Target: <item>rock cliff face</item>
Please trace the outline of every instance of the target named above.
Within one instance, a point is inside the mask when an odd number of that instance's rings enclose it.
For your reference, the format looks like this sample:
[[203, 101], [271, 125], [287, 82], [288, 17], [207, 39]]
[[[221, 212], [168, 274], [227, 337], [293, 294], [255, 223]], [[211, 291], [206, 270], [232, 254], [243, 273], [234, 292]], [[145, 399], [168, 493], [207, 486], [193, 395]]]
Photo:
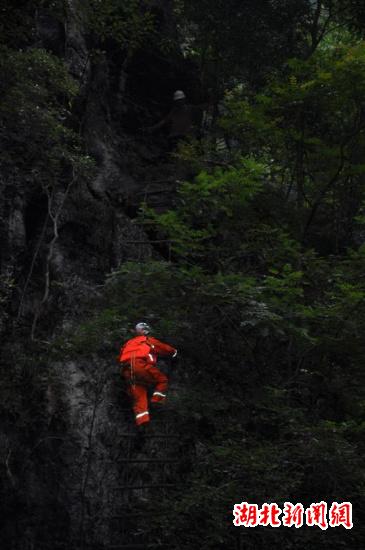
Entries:
[[[175, 72], [167, 60], [157, 61], [146, 72], [147, 81], [155, 71], [165, 76], [160, 105], [154, 113], [148, 113], [148, 90], [139, 91], [144, 79], [141, 64], [144, 54], [150, 62], [154, 52], [140, 52], [132, 59], [115, 59], [111, 50], [92, 57], [78, 2], [71, 2], [67, 24], [63, 26], [46, 14], [39, 13], [37, 21], [38, 44], [67, 60], [70, 73], [79, 81], [80, 93], [75, 115], [86, 150], [96, 160], [97, 172], [91, 184], [81, 184], [56, 197], [56, 204], [63, 204], [58, 220], [57, 239], [47, 211], [47, 201], [42, 191], [29, 191], [24, 182], [1, 181], [2, 198], [0, 202], [1, 273], [10, 283], [1, 290], [5, 301], [10, 302], [9, 317], [1, 317], [4, 342], [3, 353], [3, 398], [11, 401], [0, 431], [2, 476], [1, 503], [3, 526], [0, 537], [4, 549], [61, 549], [124, 547], [146, 548], [147, 543], [161, 540], [161, 533], [153, 535], [149, 521], [141, 524], [133, 514], [148, 507], [153, 490], [165, 491], [177, 481], [172, 459], [179, 453], [168, 414], [157, 420], [145, 448], [135, 449], [135, 435], [128, 402], [122, 390], [117, 367], [110, 356], [96, 356], [93, 361], [55, 361], [23, 345], [30, 335], [32, 322], [43, 295], [45, 270], [49, 271], [51, 289], [37, 326], [49, 342], [65, 326], [77, 324], [80, 305], [97, 294], [108, 273], [126, 260], [140, 260], [159, 255], [135, 220], [138, 204], [145, 194], [163, 186], [170, 192], [175, 177], [173, 165], [161, 161], [161, 142], [145, 140], [137, 128], [161, 115], [161, 106], [175, 86], [179, 86], [184, 76], [182, 56]], [[12, 358], [25, 356], [24, 365], [18, 368]], [[137, 88], [140, 94], [132, 100], [131, 96]]]
[[[163, 151], [166, 145], [162, 136], [146, 139], [141, 129], [156, 121], [168, 109], [172, 90], [185, 79], [192, 86], [192, 75], [182, 56], [175, 52], [173, 60], [163, 59], [152, 51], [140, 51], [131, 56], [117, 54], [115, 46], [111, 45], [96, 54], [84, 26], [82, 10], [78, 2], [70, 2], [68, 19], [64, 28], [48, 15], [39, 13], [37, 20], [37, 45], [48, 49], [66, 60], [71, 75], [77, 80], [80, 90], [74, 109], [74, 125], [80, 134], [86, 151], [96, 162], [96, 175], [90, 184], [79, 184], [70, 188], [67, 199], [61, 193], [56, 202], [65, 201], [58, 222], [58, 237], [54, 245], [50, 266], [55, 280], [66, 287], [71, 286], [74, 294], [78, 279], [81, 293], [84, 284], [88, 290], [93, 283], [100, 284], [111, 269], [128, 259], [139, 259], [153, 254], [150, 246], [135, 246], [134, 241], [148, 240], [134, 221], [139, 204], [145, 196], [146, 190], [151, 195], [154, 189], [164, 187], [169, 191], [176, 177], [173, 166], [167, 164]], [[1, 272], [15, 278], [19, 295], [15, 297], [14, 308], [21, 306], [20, 315], [31, 314], [38, 299], [33, 270], [41, 272], [41, 264], [53, 235], [53, 228], [47, 216], [47, 200], [42, 190], [28, 189], [26, 183], [6, 180], [2, 183], [3, 199], [0, 206], [2, 247]], [[170, 25], [170, 21], [164, 17], [161, 24]], [[54, 311], [54, 304], [51, 299], [48, 306]]]

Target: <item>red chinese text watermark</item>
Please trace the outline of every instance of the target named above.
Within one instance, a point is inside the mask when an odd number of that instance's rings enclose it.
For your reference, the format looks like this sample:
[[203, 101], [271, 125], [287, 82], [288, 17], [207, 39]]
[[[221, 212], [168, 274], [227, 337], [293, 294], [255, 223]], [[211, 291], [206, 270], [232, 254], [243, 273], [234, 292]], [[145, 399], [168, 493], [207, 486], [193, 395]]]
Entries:
[[233, 524], [237, 526], [250, 527], [265, 526], [278, 527], [282, 526], [299, 528], [304, 525], [318, 527], [324, 531], [329, 527], [343, 527], [350, 530], [353, 526], [352, 517], [352, 504], [349, 502], [338, 503], [334, 501], [329, 508], [326, 502], [322, 501], [318, 503], [312, 503], [306, 510], [301, 503], [293, 504], [290, 502], [285, 502], [282, 509], [275, 503], [269, 504], [265, 503], [260, 507], [256, 504], [252, 504], [245, 502], [234, 505], [233, 513], [234, 517]]

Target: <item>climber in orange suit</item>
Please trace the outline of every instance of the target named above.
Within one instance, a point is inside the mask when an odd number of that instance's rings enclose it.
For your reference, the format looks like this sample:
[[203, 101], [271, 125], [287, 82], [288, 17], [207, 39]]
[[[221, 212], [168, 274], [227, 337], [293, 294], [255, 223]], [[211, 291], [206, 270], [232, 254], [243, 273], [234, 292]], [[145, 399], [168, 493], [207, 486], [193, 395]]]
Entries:
[[151, 400], [151, 404], [163, 404], [166, 398], [166, 394], [168, 386], [168, 378], [156, 367], [158, 355], [168, 355], [172, 357], [176, 357], [177, 353], [176, 349], [169, 345], [161, 342], [150, 335], [151, 329], [146, 323], [138, 323], [135, 328], [136, 336], [125, 343], [121, 349], [119, 359], [122, 365], [122, 374], [128, 385], [128, 392], [132, 399], [136, 425], [141, 426], [149, 423], [150, 419], [148, 403], [148, 387], [152, 385], [154, 388]]

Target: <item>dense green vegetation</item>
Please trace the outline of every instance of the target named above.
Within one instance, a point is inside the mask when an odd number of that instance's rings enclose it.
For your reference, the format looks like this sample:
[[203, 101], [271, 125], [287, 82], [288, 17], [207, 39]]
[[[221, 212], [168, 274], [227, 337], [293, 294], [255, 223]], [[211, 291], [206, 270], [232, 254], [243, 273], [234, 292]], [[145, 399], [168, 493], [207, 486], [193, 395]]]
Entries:
[[[101, 48], [128, 58], [143, 54], [148, 42], [167, 59], [179, 40], [185, 39], [185, 55], [199, 70], [202, 92], [214, 93], [214, 123], [201, 141], [181, 144], [174, 157], [177, 163], [194, 167], [195, 176], [179, 184], [176, 208], [160, 214], [142, 204], [139, 224], [168, 242], [169, 259], [129, 261], [110, 272], [98, 297], [82, 304], [81, 325], [57, 334], [51, 356], [72, 358], [113, 356], [135, 319], [149, 320], [161, 338], [172, 340], [180, 350], [179, 375], [186, 389], [178, 404], [179, 428], [193, 437], [199, 452], [184, 475], [186, 484], [173, 501], [153, 504], [174, 511], [175, 521], [161, 525], [177, 550], [234, 548], [238, 535], [231, 523], [234, 502], [290, 502], [352, 501], [355, 527], [351, 532], [341, 528], [322, 533], [317, 529], [248, 529], [242, 534], [243, 548], [361, 548], [360, 520], [364, 493], [363, 455], [364, 449], [365, 259], [365, 80], [364, 9], [358, 2], [309, 2], [175, 1], [171, 16], [177, 30], [174, 45], [172, 35], [161, 36], [156, 15], [147, 2], [103, 2], [90, 2], [92, 15], [86, 13], [95, 50]], [[52, 201], [57, 193], [92, 177], [93, 162], [86, 149], [73, 106], [80, 92], [63, 59], [31, 43], [30, 26], [11, 9], [11, 23], [19, 32], [10, 36], [7, 24], [1, 26], [0, 61], [2, 167], [5, 174], [44, 190], [52, 218]], [[0, 285], [1, 324], [13, 330], [7, 300], [16, 281], [4, 275]], [[50, 2], [47, 9], [55, 9], [58, 18], [67, 17], [67, 7]], [[36, 312], [27, 331], [33, 338], [40, 312]], [[41, 305], [45, 306], [50, 289], [45, 288]]]

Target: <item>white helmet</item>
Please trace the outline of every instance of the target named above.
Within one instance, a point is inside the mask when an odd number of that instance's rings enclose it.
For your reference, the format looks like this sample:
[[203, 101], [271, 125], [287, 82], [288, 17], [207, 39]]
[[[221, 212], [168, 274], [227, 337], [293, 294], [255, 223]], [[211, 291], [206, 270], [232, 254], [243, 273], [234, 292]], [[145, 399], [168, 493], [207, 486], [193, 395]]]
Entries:
[[186, 98], [185, 94], [182, 90], [178, 90], [174, 92], [173, 99], [175, 101], [179, 100], [184, 99]]
[[151, 332], [151, 328], [147, 323], [141, 322], [135, 326], [135, 330], [137, 334], [142, 335], [147, 335]]

